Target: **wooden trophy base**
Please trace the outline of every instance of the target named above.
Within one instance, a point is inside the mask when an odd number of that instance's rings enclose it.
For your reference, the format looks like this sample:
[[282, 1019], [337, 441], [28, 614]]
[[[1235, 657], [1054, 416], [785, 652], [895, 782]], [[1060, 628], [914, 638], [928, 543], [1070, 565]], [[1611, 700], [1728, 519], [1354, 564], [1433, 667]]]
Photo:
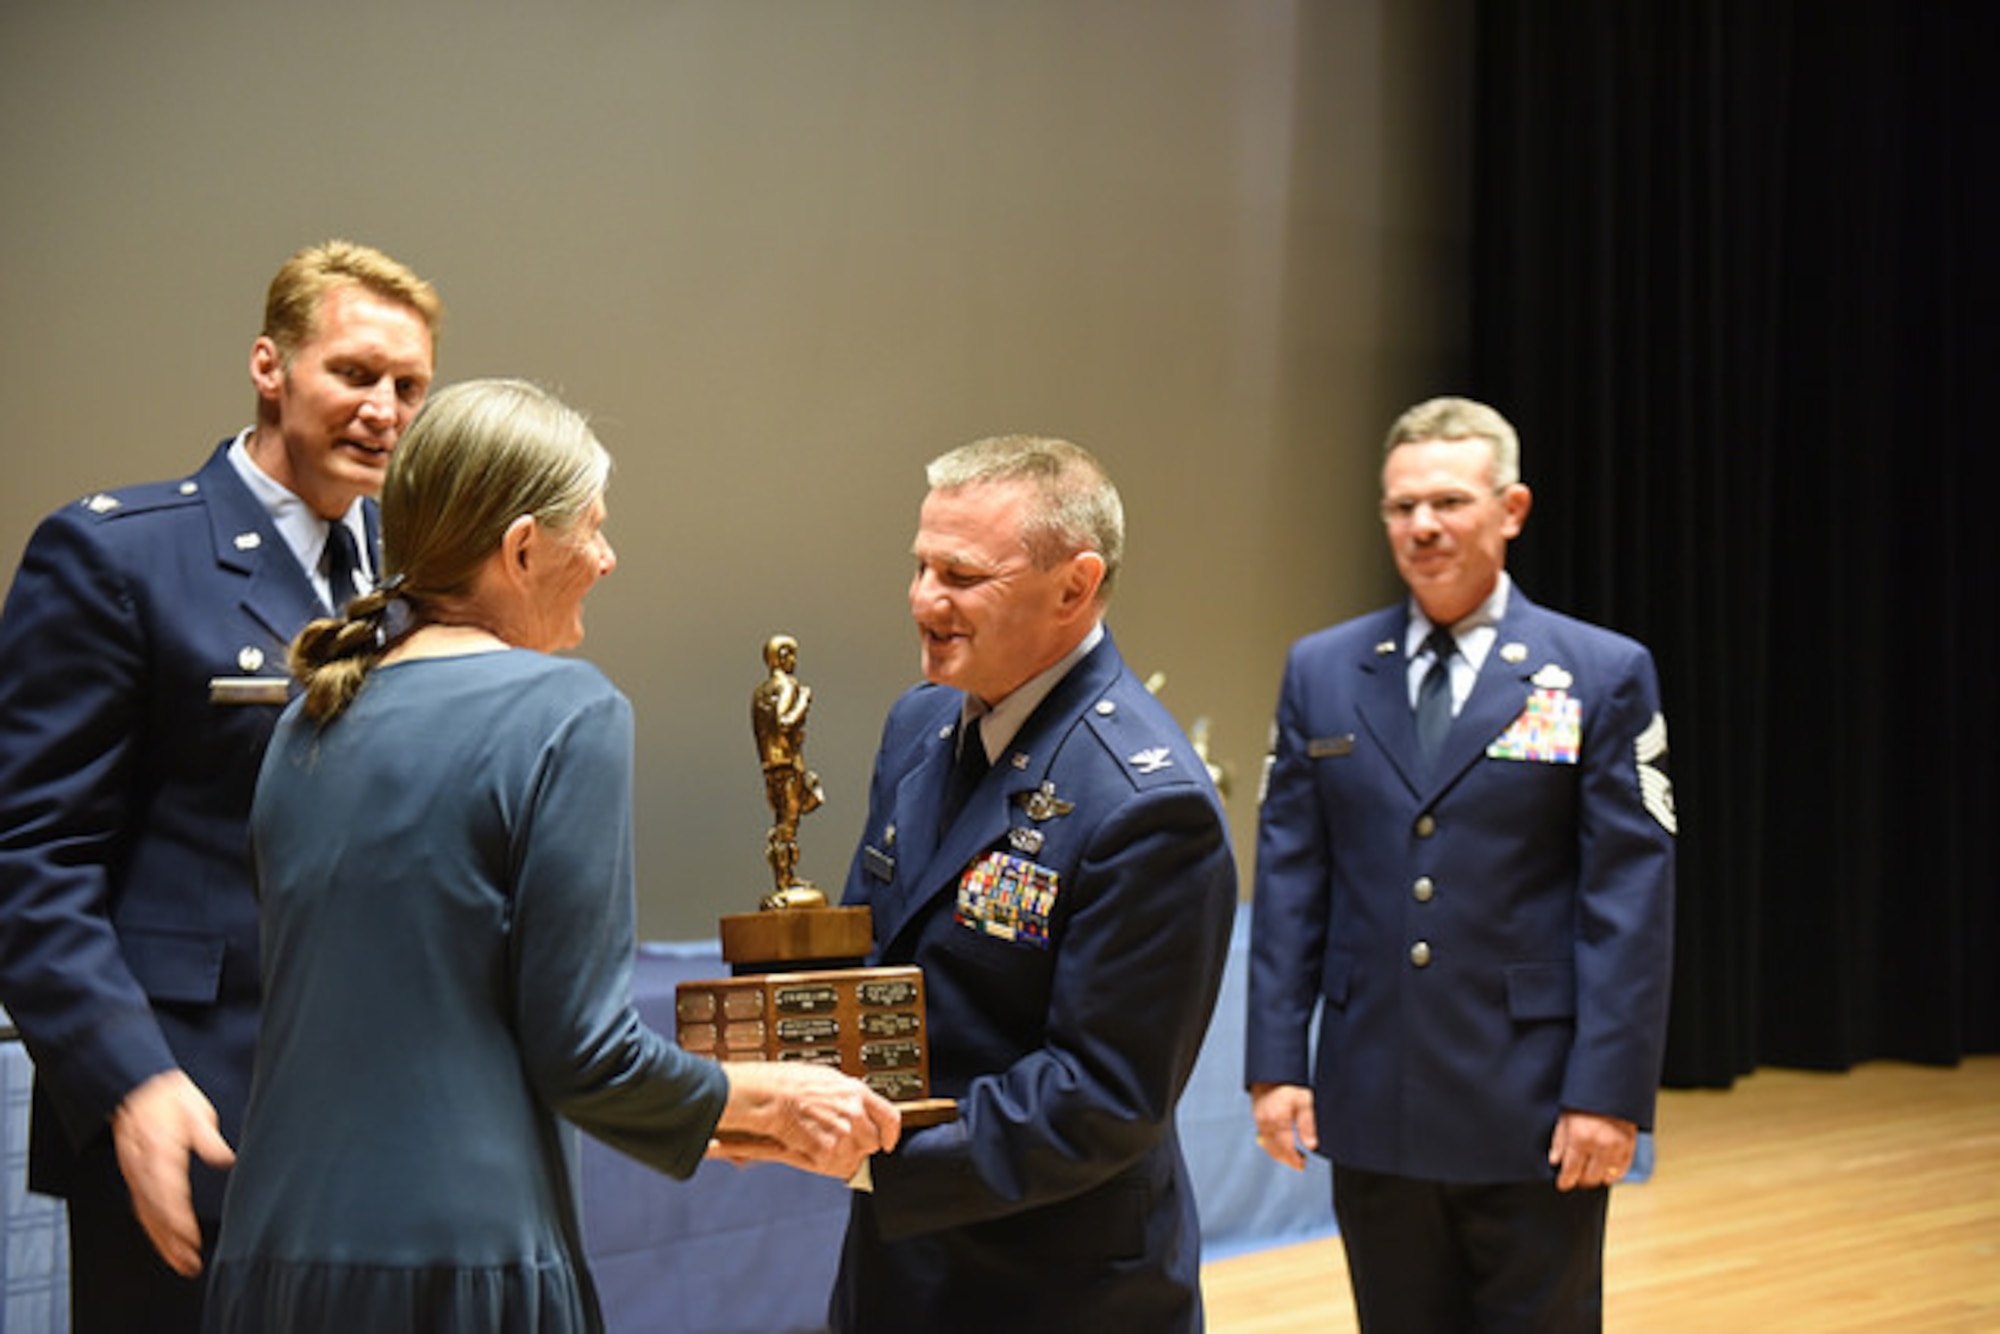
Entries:
[[957, 1118], [955, 1100], [930, 1096], [924, 990], [921, 969], [910, 967], [861, 967], [872, 947], [872, 914], [867, 907], [786, 907], [721, 917], [722, 955], [733, 971], [729, 979], [679, 983], [676, 1001], [677, 1037], [681, 1047], [720, 1060], [801, 1060], [832, 1065], [862, 1080], [896, 1104], [907, 1128], [935, 1125]]
[[860, 966], [872, 948], [872, 914], [867, 907], [828, 907], [792, 907], [721, 916], [719, 924], [722, 955], [735, 975]]

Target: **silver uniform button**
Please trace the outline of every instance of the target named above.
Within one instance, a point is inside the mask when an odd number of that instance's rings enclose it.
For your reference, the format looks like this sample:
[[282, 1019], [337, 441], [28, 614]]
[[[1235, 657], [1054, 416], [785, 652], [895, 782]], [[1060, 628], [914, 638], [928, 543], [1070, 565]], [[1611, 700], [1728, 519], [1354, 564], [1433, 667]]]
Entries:
[[1420, 838], [1427, 838], [1433, 835], [1437, 826], [1437, 822], [1433, 816], [1427, 813], [1418, 818], [1414, 826], [1414, 832]]
[[1413, 896], [1418, 903], [1428, 903], [1434, 898], [1435, 888], [1433, 880], [1427, 876], [1421, 876], [1413, 883], [1412, 890]]
[[1416, 968], [1425, 968], [1432, 962], [1432, 949], [1427, 941], [1418, 941], [1411, 948], [1409, 952], [1409, 960]]

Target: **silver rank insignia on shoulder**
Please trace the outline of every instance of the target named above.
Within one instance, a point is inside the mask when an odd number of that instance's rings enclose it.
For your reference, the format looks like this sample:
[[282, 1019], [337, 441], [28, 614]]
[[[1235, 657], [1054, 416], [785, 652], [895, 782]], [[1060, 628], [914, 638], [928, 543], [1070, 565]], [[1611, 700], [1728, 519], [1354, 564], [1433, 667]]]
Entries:
[[[1016, 798], [1030, 819], [1040, 822], [1067, 815], [1074, 809], [1072, 802], [1058, 798], [1053, 782], [1045, 780], [1037, 791], [1020, 795]], [[1038, 847], [1040, 836], [1036, 835]]]
[[1536, 687], [1547, 690], [1567, 690], [1573, 683], [1573, 676], [1565, 669], [1554, 663], [1549, 663], [1538, 669], [1531, 680]]
[[198, 493], [199, 487], [196, 481], [191, 479], [182, 481], [177, 489], [181, 495], [193, 495]]
[[1173, 765], [1169, 749], [1163, 746], [1147, 748], [1127, 758], [1140, 774], [1152, 774]]
[[98, 514], [106, 513], [119, 507], [121, 503], [117, 498], [105, 493], [98, 493], [86, 498], [83, 502], [85, 507]]
[[1518, 665], [1526, 660], [1528, 650], [1525, 645], [1517, 641], [1511, 641], [1501, 647], [1499, 651], [1503, 661], [1511, 665]]

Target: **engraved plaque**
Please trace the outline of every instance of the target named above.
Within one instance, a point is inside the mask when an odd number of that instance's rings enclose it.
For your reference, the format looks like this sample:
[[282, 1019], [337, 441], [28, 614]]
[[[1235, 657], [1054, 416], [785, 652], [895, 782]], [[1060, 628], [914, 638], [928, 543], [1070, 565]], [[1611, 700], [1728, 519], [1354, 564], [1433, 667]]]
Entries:
[[838, 1048], [820, 1047], [785, 1048], [778, 1053], [779, 1061], [800, 1061], [826, 1065], [838, 1068], [841, 1063], [841, 1054]]
[[684, 1049], [724, 1060], [760, 1059], [824, 1063], [863, 1078], [892, 1101], [923, 1104], [905, 1116], [948, 1117], [949, 1100], [930, 1100], [922, 975], [915, 967], [859, 967], [788, 973], [771, 973], [680, 983], [675, 998], [678, 1040]]
[[900, 1069], [912, 1068], [918, 1063], [922, 1049], [917, 1042], [896, 1041], [864, 1043], [861, 1048], [861, 1058], [865, 1067], [875, 1070]]
[[869, 1011], [861, 1014], [858, 1019], [861, 1035], [868, 1038], [899, 1037], [919, 1032], [922, 1027], [921, 1015], [907, 1011]]
[[840, 1031], [839, 1020], [832, 1018], [784, 1018], [777, 1022], [777, 1035], [780, 1042], [825, 1042], [837, 1039]]
[[888, 1073], [871, 1073], [864, 1076], [864, 1081], [879, 1094], [893, 1102], [904, 1102], [922, 1098], [925, 1080], [914, 1072], [901, 1071]]
[[857, 989], [857, 997], [861, 1004], [869, 1006], [903, 1006], [912, 1004], [920, 999], [920, 984], [913, 979], [899, 978], [861, 982]]
[[838, 990], [831, 985], [780, 986], [774, 990], [774, 1005], [779, 1012], [788, 1014], [829, 1012], [836, 1008], [838, 1001]]

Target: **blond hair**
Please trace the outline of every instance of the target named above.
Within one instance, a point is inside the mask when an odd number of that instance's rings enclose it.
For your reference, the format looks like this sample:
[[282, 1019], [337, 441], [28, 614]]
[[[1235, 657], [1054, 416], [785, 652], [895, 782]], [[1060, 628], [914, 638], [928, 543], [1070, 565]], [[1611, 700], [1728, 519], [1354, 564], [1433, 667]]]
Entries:
[[442, 301], [432, 284], [398, 261], [371, 247], [336, 238], [296, 251], [280, 268], [268, 287], [262, 335], [274, 343], [283, 364], [289, 367], [299, 349], [314, 337], [325, 296], [338, 288], [359, 287], [380, 298], [412, 308], [423, 320], [435, 344], [443, 315]]

